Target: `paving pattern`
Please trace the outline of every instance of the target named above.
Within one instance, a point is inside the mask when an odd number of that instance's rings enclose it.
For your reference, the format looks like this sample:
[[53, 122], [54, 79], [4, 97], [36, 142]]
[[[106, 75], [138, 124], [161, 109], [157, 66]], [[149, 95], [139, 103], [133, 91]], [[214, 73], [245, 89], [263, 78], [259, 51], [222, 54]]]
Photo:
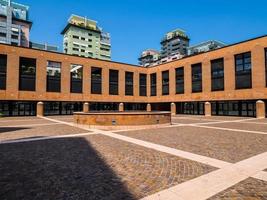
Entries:
[[227, 200], [231, 199], [236, 200], [266, 200], [267, 198], [267, 182], [260, 180], [258, 180], [253, 178], [249, 178], [231, 187], [226, 190], [221, 192], [213, 197], [209, 198], [209, 200]]
[[30, 119], [20, 118], [5, 118], [5, 120], [1, 120], [0, 123], [0, 142], [18, 139], [33, 138], [51, 136], [59, 135], [76, 134], [87, 132], [90, 132], [79, 128], [69, 126], [62, 124], [57, 124], [57, 123], [42, 119], [34, 118]]
[[267, 151], [267, 135], [263, 135], [250, 133], [228, 132], [230, 131], [206, 129], [195, 127], [185, 126], [187, 127], [182, 126], [180, 127], [169, 128], [146, 130], [128, 131], [118, 133], [128, 136], [147, 141], [186, 151], [222, 160], [230, 162], [236, 162], [250, 157], [257, 154]]
[[82, 138], [78, 138], [58, 139], [34, 142], [30, 142], [17, 144], [6, 144], [0, 145], [0, 175], [0, 189], [1, 187], [0, 199], [6, 197], [9, 199], [31, 199], [37, 196], [41, 199], [61, 199], [66, 198], [95, 199], [118, 199], [129, 198], [138, 199], [159, 191], [207, 173], [216, 168], [202, 164], [141, 147], [104, 136], [100, 135], [92, 135]]
[[267, 133], [267, 119], [258, 119], [238, 117], [226, 117], [216, 116], [208, 117], [200, 116], [178, 115], [171, 120], [175, 125], [154, 129], [119, 131], [114, 132], [80, 128], [72, 124], [72, 116], [52, 116], [48, 118], [27, 117], [9, 118], [0, 118], [0, 199], [97, 199], [162, 200], [200, 200], [204, 199], [217, 200], [221, 199], [226, 200], [231, 199], [238, 200], [267, 199]]

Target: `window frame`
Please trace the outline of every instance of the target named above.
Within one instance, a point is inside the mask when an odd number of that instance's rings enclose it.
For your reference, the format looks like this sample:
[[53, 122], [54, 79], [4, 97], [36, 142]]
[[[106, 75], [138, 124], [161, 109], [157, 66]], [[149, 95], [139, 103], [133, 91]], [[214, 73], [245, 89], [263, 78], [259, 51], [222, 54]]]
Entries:
[[[125, 96], [133, 96], [134, 94], [134, 72], [126, 71], [125, 72]], [[130, 77], [130, 78], [128, 81], [127, 79]], [[127, 76], [128, 74], [129, 76], [129, 77]]]
[[[91, 69], [91, 94], [102, 94], [102, 71], [103, 71], [101, 67], [96, 67], [92, 66]], [[100, 78], [94, 77], [93, 76], [93, 69], [96, 70], [100, 70]], [[97, 91], [93, 89], [95, 84], [98, 84], [100, 89], [101, 90]]]
[[[150, 75], [150, 89], [151, 87], [150, 92], [150, 96], [157, 96], [157, 73], [156, 72], [151, 74]], [[156, 76], [154, 77], [155, 79], [155, 83], [153, 83], [153, 78], [151, 77]]]
[[[181, 67], [175, 68], [175, 78], [176, 94], [184, 94], [184, 68], [183, 66]], [[179, 81], [178, 78], [178, 70], [181, 71], [182, 71], [182, 81]], [[178, 87], [179, 89], [181, 84], [182, 86], [182, 90], [180, 91], [178, 91]]]
[[[210, 61], [211, 71], [210, 69], [211, 73], [211, 91], [224, 91], [224, 58], [218, 58]], [[215, 71], [217, 71], [213, 68], [217, 67], [217, 70], [220, 66], [221, 67], [220, 65], [219, 67], [217, 66], [213, 66], [213, 64], [218, 64], [215, 62], [219, 62], [222, 61], [222, 69], [223, 72], [221, 76], [214, 77], [214, 75], [213, 77]], [[216, 83], [214, 82], [219, 80], [222, 79], [222, 87], [220, 88], [215, 88], [215, 85], [217, 85], [213, 83]], [[219, 71], [218, 69], [217, 72]]]
[[[109, 69], [109, 95], [119, 95], [119, 70], [111, 69]], [[114, 77], [116, 74], [116, 79], [114, 79]], [[115, 88], [115, 89], [113, 88], [114, 86]]]
[[[191, 78], [192, 80], [191, 79], [192, 89], [192, 93], [201, 93], [203, 90], [202, 75], [202, 63], [195, 63], [197, 64], [192, 64], [191, 67]], [[198, 67], [200, 68], [200, 75], [199, 77], [201, 78], [195, 79], [194, 80], [194, 75], [197, 75], [195, 74], [194, 73], [193, 67], [194, 68], [195, 68]], [[200, 84], [200, 88], [198, 89], [194, 89], [194, 85], [195, 85], [199, 82]]]
[[[162, 95], [169, 95], [169, 81], [170, 83], [169, 76], [169, 70], [164, 70], [166, 71], [162, 71]], [[166, 73], [166, 78], [164, 78], [164, 76]]]

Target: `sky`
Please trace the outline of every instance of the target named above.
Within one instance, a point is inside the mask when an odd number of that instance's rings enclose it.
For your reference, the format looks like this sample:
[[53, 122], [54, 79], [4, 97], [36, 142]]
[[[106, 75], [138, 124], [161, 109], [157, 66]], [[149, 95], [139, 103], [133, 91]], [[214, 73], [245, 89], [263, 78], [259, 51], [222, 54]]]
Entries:
[[166, 32], [179, 28], [185, 30], [190, 38], [190, 45], [192, 45], [212, 39], [221, 41], [230, 44], [267, 34], [267, 0], [164, 0], [15, 0], [15, 2], [25, 4], [30, 6], [30, 10], [29, 17], [33, 24], [30, 36], [31, 41], [51, 44], [57, 46], [62, 49], [63, 38], [60, 33], [67, 23], [68, 18], [72, 14], [80, 15], [97, 21], [99, 26], [111, 34], [112, 56], [112, 60], [122, 62], [133, 64], [137, 64], [141, 51], [148, 48], [160, 49], [160, 41]]

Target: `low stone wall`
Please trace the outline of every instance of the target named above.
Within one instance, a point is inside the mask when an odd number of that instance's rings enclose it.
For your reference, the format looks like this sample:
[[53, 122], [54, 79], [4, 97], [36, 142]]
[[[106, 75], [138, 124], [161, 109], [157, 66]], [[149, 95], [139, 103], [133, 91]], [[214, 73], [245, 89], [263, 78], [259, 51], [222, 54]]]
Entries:
[[169, 112], [86, 112], [75, 112], [74, 115], [74, 122], [78, 124], [88, 125], [95, 126], [140, 126], [149, 125], [166, 124], [170, 124], [171, 122], [171, 113]]

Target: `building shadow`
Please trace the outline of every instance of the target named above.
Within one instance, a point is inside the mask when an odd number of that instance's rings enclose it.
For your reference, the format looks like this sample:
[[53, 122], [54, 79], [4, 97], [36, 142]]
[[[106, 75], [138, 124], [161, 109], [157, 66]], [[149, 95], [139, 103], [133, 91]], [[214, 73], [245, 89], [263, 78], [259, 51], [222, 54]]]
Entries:
[[9, 199], [71, 199], [75, 200], [79, 199], [94, 200], [134, 200], [136, 199], [129, 191], [120, 179], [101, 157], [97, 151], [93, 148], [88, 141], [83, 138], [62, 138], [58, 139], [11, 144], [0, 144], [0, 200]]
[[24, 127], [0, 127], [0, 133], [12, 132], [15, 131], [28, 129], [30, 128]]

